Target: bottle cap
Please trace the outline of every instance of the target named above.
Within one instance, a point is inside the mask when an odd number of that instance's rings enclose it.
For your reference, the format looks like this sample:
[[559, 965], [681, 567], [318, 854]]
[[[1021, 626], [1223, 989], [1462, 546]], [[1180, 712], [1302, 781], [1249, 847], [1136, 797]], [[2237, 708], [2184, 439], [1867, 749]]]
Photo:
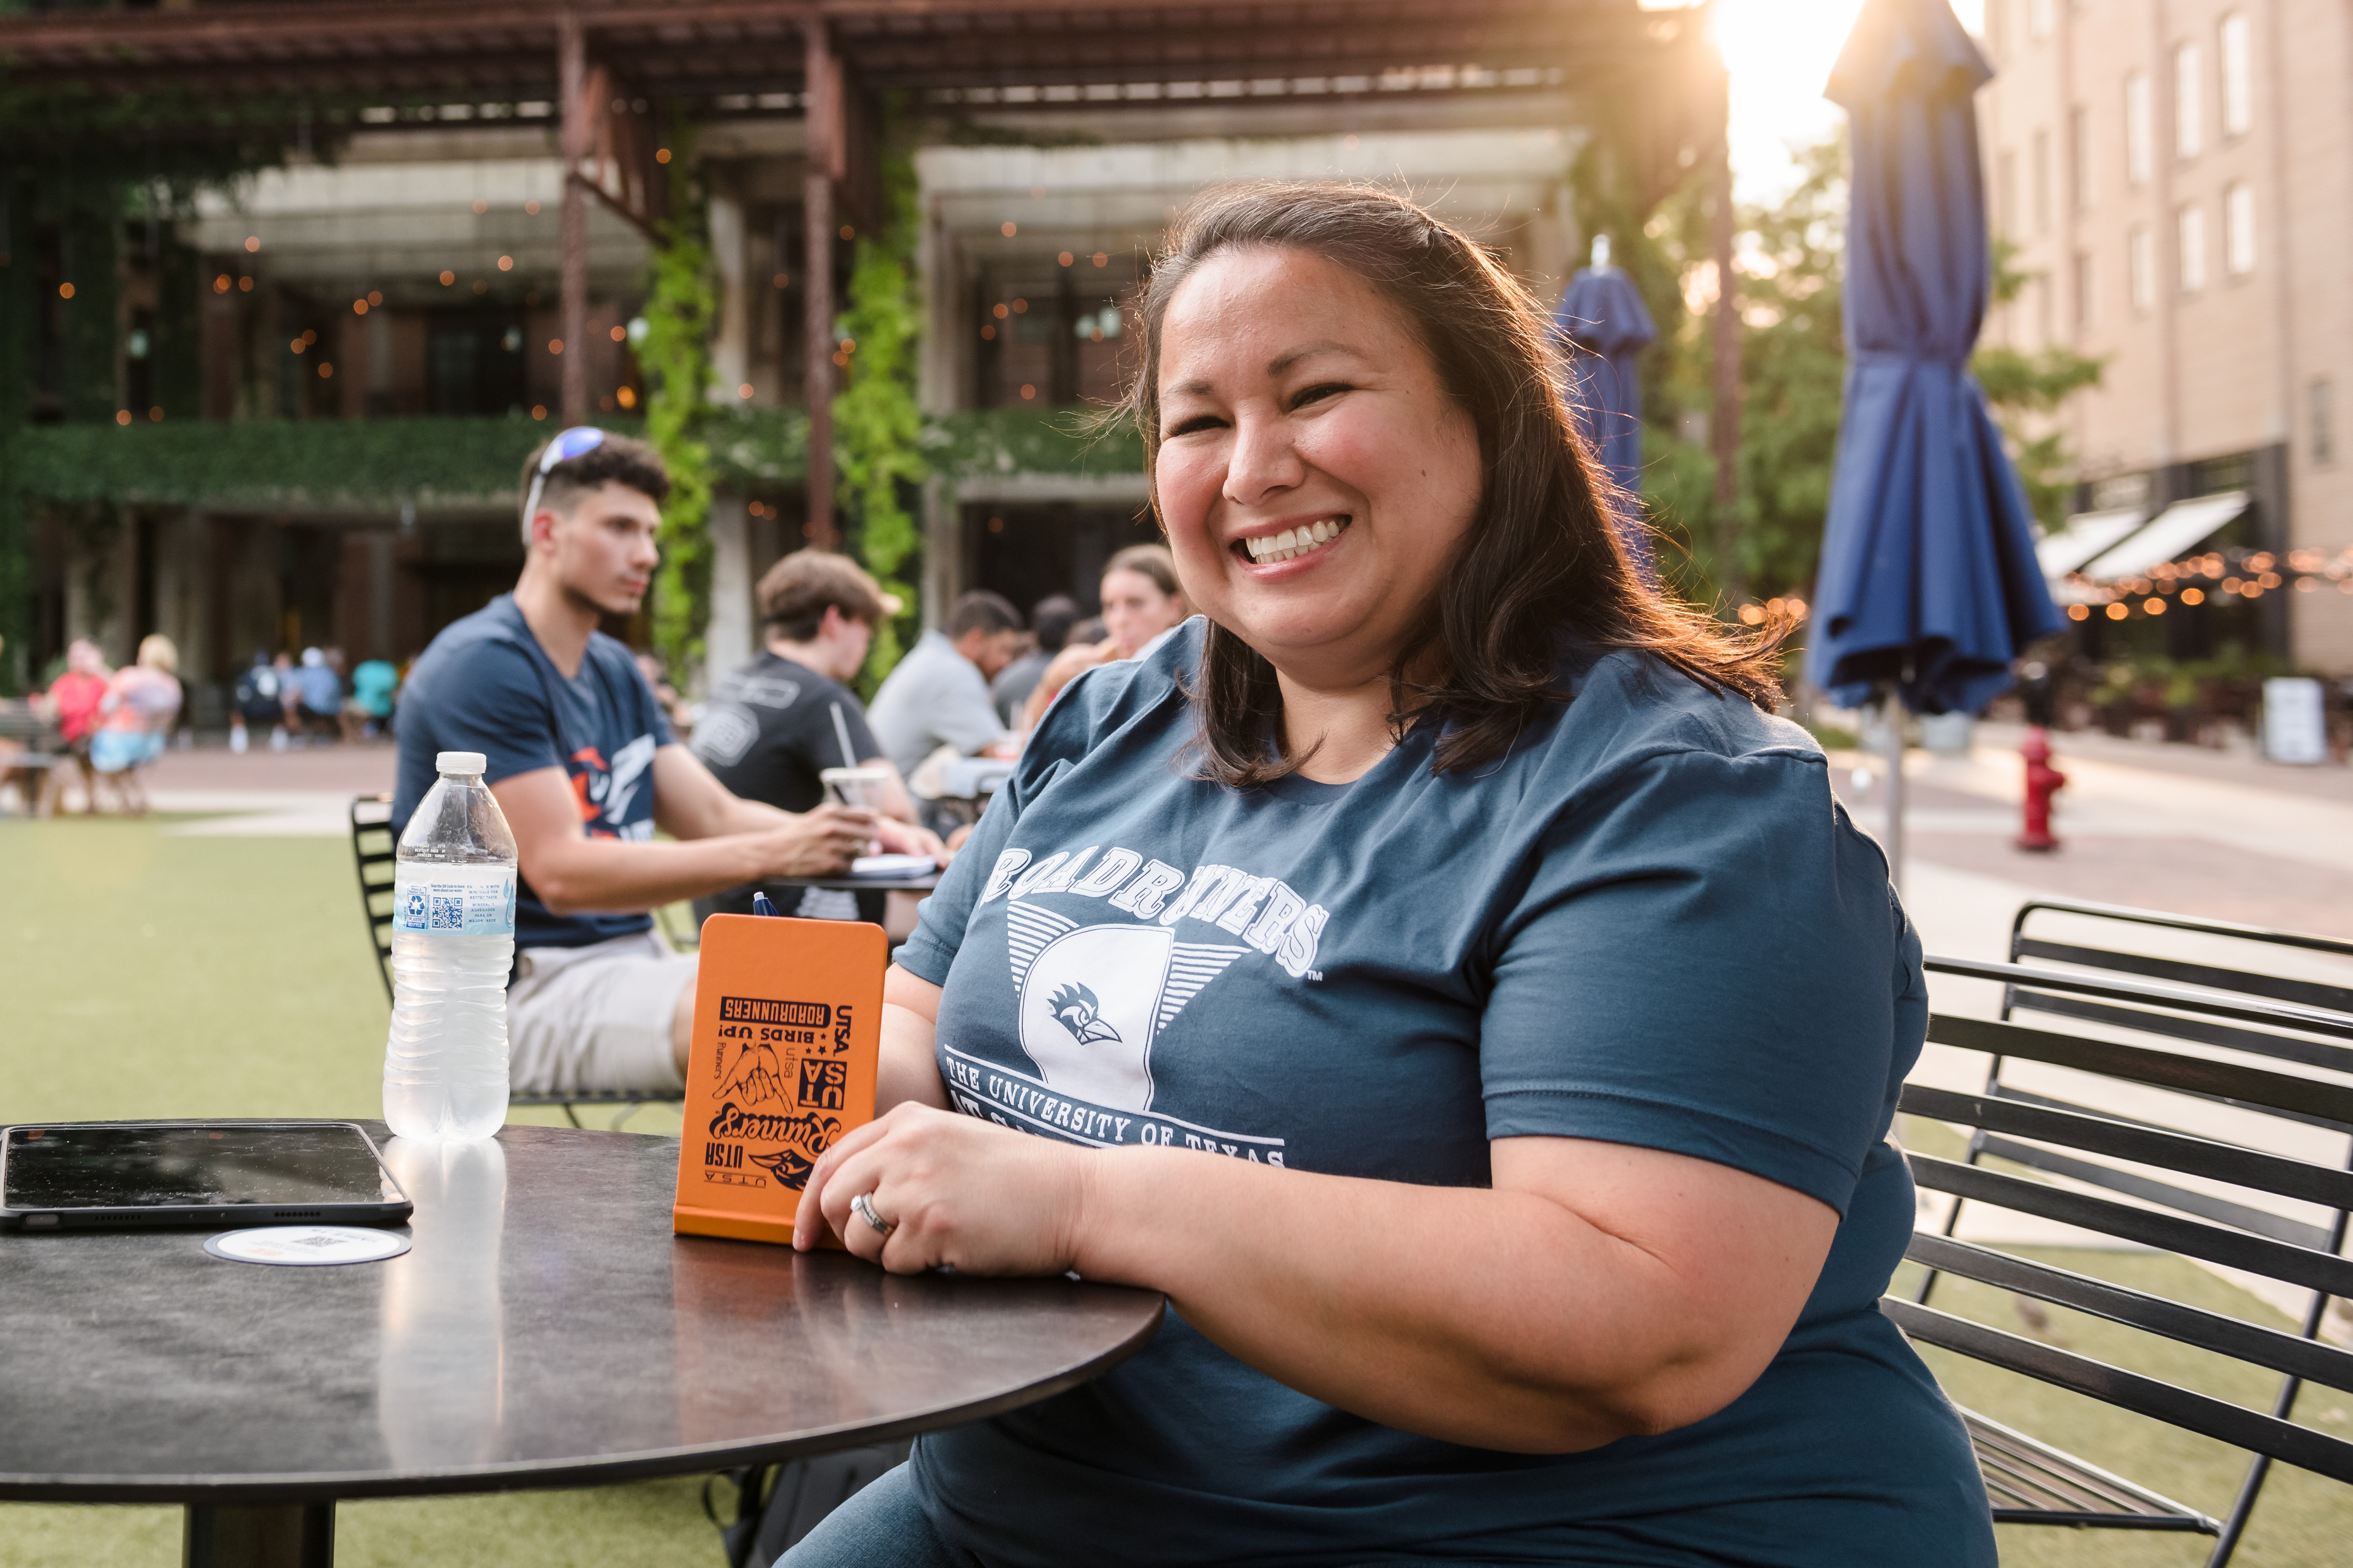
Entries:
[[437, 772], [443, 774], [456, 773], [479, 775], [486, 771], [487, 760], [483, 752], [447, 751], [438, 753], [436, 760]]

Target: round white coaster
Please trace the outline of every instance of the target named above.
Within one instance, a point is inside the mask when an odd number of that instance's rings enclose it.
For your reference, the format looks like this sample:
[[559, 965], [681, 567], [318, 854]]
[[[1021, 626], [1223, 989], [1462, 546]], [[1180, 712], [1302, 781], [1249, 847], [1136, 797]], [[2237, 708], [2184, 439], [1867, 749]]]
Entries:
[[410, 1238], [395, 1231], [365, 1227], [315, 1226], [292, 1226], [231, 1230], [206, 1238], [204, 1250], [217, 1258], [247, 1263], [295, 1266], [315, 1266], [382, 1261], [410, 1250]]

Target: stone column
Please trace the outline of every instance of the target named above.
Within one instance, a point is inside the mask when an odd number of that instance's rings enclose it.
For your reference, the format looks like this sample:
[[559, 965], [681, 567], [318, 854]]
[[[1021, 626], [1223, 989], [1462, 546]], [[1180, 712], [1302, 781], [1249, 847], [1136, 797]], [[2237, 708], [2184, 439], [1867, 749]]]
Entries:
[[754, 648], [748, 510], [744, 497], [730, 489], [713, 493], [706, 523], [712, 551], [710, 617], [705, 633], [705, 663], [701, 684], [705, 691], [752, 658]]
[[[712, 401], [731, 408], [744, 401], [739, 388], [750, 384], [751, 325], [745, 280], [746, 241], [743, 205], [731, 180], [707, 170], [712, 186], [708, 202], [708, 243], [718, 279], [716, 321], [712, 348], [712, 383], [708, 394]], [[772, 403], [776, 389], [768, 388]]]

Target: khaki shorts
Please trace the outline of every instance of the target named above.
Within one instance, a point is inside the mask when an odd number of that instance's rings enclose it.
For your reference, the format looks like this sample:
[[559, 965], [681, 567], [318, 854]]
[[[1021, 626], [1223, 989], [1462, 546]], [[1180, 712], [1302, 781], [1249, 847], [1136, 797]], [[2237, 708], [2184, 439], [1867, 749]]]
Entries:
[[655, 931], [647, 931], [578, 948], [539, 947], [522, 950], [517, 956], [517, 975], [507, 994], [511, 1085], [517, 1093], [547, 1094], [586, 1090], [680, 1090], [684, 1086], [672, 1052], [672, 1019], [679, 996], [697, 977], [697, 960], [673, 952]]

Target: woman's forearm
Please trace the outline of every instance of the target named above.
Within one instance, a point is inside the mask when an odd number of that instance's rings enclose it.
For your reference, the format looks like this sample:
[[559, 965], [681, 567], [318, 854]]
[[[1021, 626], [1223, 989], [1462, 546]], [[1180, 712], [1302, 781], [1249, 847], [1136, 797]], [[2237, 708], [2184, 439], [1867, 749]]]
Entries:
[[1084, 1278], [1159, 1288], [1187, 1321], [1236, 1357], [1303, 1393], [1388, 1425], [1477, 1446], [1535, 1452], [1595, 1447], [1637, 1428], [1616, 1401], [1625, 1367], [1656, 1358], [1634, 1326], [1643, 1314], [1614, 1311], [1603, 1296], [1640, 1296], [1618, 1279], [1645, 1260], [1611, 1255], [1622, 1247], [1540, 1197], [1481, 1189], [1420, 1187], [1276, 1170], [1188, 1151], [1132, 1150], [1091, 1158], [1076, 1268]]
[[[1732, 1337], [1694, 1294], [1696, 1282], [1634, 1243], [1598, 1227], [1551, 1196], [1527, 1191], [1432, 1187], [1290, 1172], [1184, 1151], [1135, 1149], [1089, 1156], [1075, 1266], [1083, 1277], [1159, 1288], [1187, 1321], [1236, 1357], [1297, 1390], [1387, 1425], [1472, 1446], [1526, 1452], [1570, 1452], [1701, 1418], [1739, 1394], [1786, 1335], [1806, 1290], [1746, 1297], [1740, 1310], [1765, 1321]], [[1587, 1145], [1577, 1157], [1691, 1165], [1699, 1163], [1609, 1145]]]

